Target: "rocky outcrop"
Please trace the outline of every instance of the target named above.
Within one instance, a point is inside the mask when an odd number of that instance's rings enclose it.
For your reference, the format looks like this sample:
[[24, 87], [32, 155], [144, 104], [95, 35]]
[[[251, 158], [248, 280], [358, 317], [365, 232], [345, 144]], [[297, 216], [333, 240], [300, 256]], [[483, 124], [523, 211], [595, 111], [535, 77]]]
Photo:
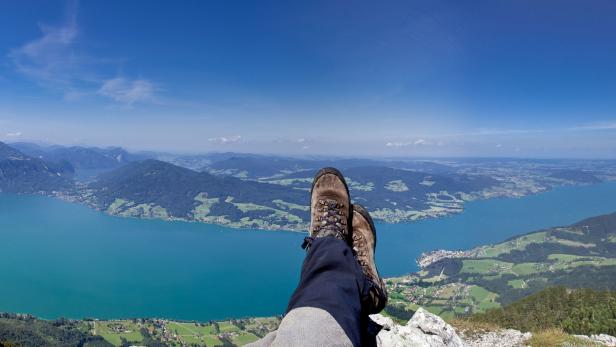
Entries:
[[605, 334], [601, 334], [597, 335], [593, 335], [589, 336], [581, 335], [574, 335], [575, 337], [580, 339], [583, 340], [606, 346], [616, 346], [616, 337]]
[[[490, 331], [486, 330], [458, 331], [438, 316], [420, 308], [405, 325], [396, 324], [391, 318], [379, 314], [371, 315], [372, 320], [384, 327], [377, 336], [377, 346], [382, 347], [405, 347], [409, 346], [418, 347], [491, 347], [495, 346], [504, 347], [517, 347], [528, 346], [528, 342], [532, 335], [529, 331], [525, 333], [512, 329], [502, 329]], [[616, 337], [604, 334], [587, 336], [583, 335], [572, 335], [585, 345], [584, 340], [590, 346], [616, 346]]]
[[379, 347], [404, 347], [408, 346], [429, 347], [464, 347], [468, 346], [477, 347], [490, 347], [495, 346], [504, 347], [525, 346], [525, 341], [531, 338], [532, 334], [510, 329], [505, 329], [497, 331], [488, 331], [477, 334], [458, 334], [455, 329], [441, 318], [421, 308], [420, 307], [406, 325], [401, 325], [394, 323], [392, 319], [379, 314], [370, 316], [374, 321], [383, 326], [383, 330], [377, 335], [377, 343]]
[[426, 311], [420, 307], [405, 326], [395, 324], [392, 319], [383, 316], [379, 314], [370, 316], [374, 321], [384, 327], [377, 337], [378, 346], [383, 347], [402, 347], [407, 346], [430, 347], [463, 347], [464, 345], [461, 339], [456, 333], [454, 328], [448, 324], [441, 318]]

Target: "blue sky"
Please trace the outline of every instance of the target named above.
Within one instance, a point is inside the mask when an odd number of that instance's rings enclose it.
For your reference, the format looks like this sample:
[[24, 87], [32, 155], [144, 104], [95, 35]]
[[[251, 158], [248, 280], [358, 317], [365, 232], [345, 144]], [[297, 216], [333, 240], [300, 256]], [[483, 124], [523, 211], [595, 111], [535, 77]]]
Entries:
[[35, 141], [64, 144], [119, 145], [129, 148], [186, 152], [231, 151], [294, 154], [329, 154], [363, 156], [490, 156], [612, 158], [616, 156], [616, 1], [387, 1], [383, 2], [303, 1], [14, 1], [0, 2], [0, 141]]

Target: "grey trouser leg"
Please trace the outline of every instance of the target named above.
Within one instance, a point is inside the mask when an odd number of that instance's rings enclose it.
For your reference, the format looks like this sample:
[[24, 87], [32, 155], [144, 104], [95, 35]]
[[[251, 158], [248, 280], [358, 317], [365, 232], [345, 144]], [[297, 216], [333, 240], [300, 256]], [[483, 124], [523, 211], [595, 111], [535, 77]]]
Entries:
[[347, 336], [342, 328], [333, 317], [333, 316], [323, 309], [310, 307], [299, 307], [291, 310], [282, 320], [278, 330], [270, 333], [260, 340], [245, 346], [254, 347], [300, 347], [304, 346], [309, 347], [319, 346], [344, 347], [352, 347], [353, 345], [351, 341]]

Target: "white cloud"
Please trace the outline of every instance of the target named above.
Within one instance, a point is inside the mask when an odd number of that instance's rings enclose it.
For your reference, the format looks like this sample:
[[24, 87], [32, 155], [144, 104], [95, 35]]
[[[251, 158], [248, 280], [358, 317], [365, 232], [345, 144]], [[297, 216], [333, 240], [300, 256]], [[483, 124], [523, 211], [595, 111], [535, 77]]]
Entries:
[[[430, 141], [421, 138], [416, 140], [412, 141], [387, 142], [385, 145], [388, 147], [405, 147], [413, 145], [414, 146], [430, 145], [434, 144]], [[438, 144], [439, 146], [444, 145], [444, 143], [440, 142]]]
[[132, 80], [121, 77], [112, 78], [100, 73], [102, 65], [109, 65], [115, 61], [111, 59], [101, 58], [95, 58], [86, 54], [79, 46], [80, 32], [77, 23], [77, 1], [69, 2], [67, 19], [59, 26], [39, 25], [42, 36], [10, 51], [8, 56], [17, 72], [43, 87], [63, 94], [66, 101], [76, 101], [86, 96], [99, 95], [110, 98], [117, 102], [131, 104], [137, 102], [152, 101], [155, 89], [153, 83], [145, 79], [136, 79]]
[[609, 130], [616, 129], [616, 121], [614, 122], [609, 122], [595, 123], [584, 125], [577, 127], [571, 128], [571, 130]]
[[13, 138], [20, 137], [22, 134], [22, 132], [18, 132], [20, 131], [16, 132], [12, 132], [6, 133], [6, 137]]
[[78, 36], [78, 30], [76, 22], [76, 6], [70, 6], [67, 21], [60, 26], [56, 27], [40, 25], [42, 36], [19, 47], [11, 50], [8, 55], [17, 72], [45, 87], [63, 90], [68, 88], [72, 85], [85, 79], [82, 68], [85, 63], [85, 58], [76, 53], [73, 46]]
[[98, 91], [99, 94], [110, 98], [116, 101], [129, 104], [132, 104], [136, 102], [149, 101], [153, 99], [154, 92], [155, 88], [153, 83], [144, 79], [129, 80], [121, 77], [111, 79], [107, 80], [106, 79]]
[[411, 143], [407, 142], [387, 142], [386, 145], [388, 147], [402, 147], [407, 146]]
[[239, 135], [235, 135], [233, 136], [223, 137], [219, 137], [209, 138], [208, 141], [212, 143], [221, 144], [227, 144], [236, 143], [240, 141], [242, 137]]

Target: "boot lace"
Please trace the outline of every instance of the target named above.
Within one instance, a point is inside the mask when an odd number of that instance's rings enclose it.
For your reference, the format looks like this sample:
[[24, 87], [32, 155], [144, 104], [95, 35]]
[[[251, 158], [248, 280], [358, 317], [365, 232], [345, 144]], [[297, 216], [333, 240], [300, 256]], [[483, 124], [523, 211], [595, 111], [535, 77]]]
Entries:
[[344, 241], [344, 231], [347, 222], [343, 213], [344, 205], [332, 199], [320, 199], [318, 202], [317, 212], [319, 213], [314, 222], [312, 233], [316, 237], [333, 236]]
[[301, 247], [305, 249], [311, 245], [312, 241], [316, 238], [331, 236], [341, 240], [345, 240], [345, 230], [347, 223], [346, 217], [343, 212], [345, 207], [344, 205], [332, 199], [319, 199], [317, 203], [317, 211], [318, 215], [313, 222], [311, 237], [306, 237]]

